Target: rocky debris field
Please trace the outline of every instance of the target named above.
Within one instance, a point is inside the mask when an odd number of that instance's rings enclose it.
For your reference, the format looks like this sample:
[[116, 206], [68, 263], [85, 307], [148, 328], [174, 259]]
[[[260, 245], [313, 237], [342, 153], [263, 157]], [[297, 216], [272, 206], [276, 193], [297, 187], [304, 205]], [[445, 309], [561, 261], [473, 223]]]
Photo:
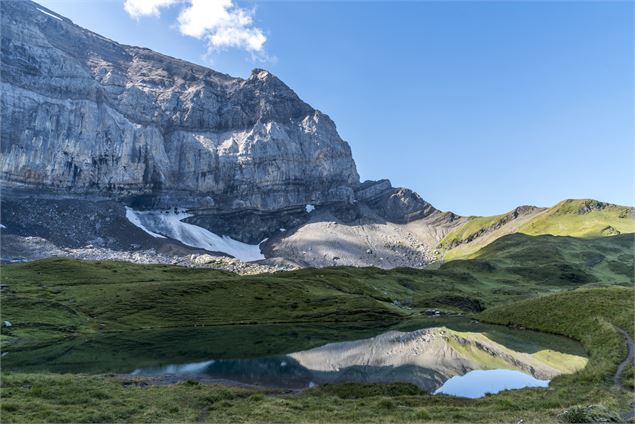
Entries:
[[263, 244], [265, 256], [285, 258], [301, 265], [318, 267], [342, 265], [347, 266], [374, 266], [385, 269], [403, 267], [421, 268], [432, 262], [442, 259], [436, 249], [440, 237], [464, 221], [459, 219], [451, 220], [442, 212], [434, 211], [425, 217], [404, 223], [391, 222], [378, 215], [376, 210], [360, 203], [356, 206], [358, 213], [354, 219], [344, 219], [335, 211], [325, 208], [320, 208], [311, 214], [309, 221], [298, 228], [291, 229], [271, 237], [268, 242]]
[[[14, 236], [2, 248], [3, 258], [25, 258], [29, 260], [58, 256], [100, 260], [109, 259], [143, 263], [184, 263], [188, 266], [208, 266], [240, 273], [270, 272], [290, 267], [361, 266], [374, 266], [382, 268], [407, 267], [422, 267], [438, 258], [435, 248], [440, 238], [462, 221], [434, 209], [425, 217], [406, 222], [390, 222], [383, 216], [386, 212], [366, 203], [372, 193], [374, 200], [402, 195], [407, 198], [408, 192], [393, 188], [388, 181], [373, 184], [367, 183], [359, 201], [353, 204], [305, 205], [300, 210], [288, 209], [264, 214], [246, 210], [240, 213], [224, 213], [196, 209], [182, 215], [183, 219], [161, 211], [160, 218], [170, 218], [169, 223], [179, 224], [179, 228], [160, 226], [152, 226], [152, 221], [132, 222], [125, 204], [115, 200], [85, 196], [58, 196], [43, 192], [21, 191], [3, 192], [2, 205], [3, 236]], [[243, 262], [227, 258], [222, 252], [241, 257], [221, 248], [226, 242], [225, 236], [257, 245], [265, 259], [243, 257]], [[196, 236], [213, 236], [215, 249], [209, 243], [199, 244]], [[192, 255], [218, 258], [214, 261], [200, 259], [196, 262], [191, 259]], [[137, 221], [153, 211], [139, 211], [134, 213]], [[161, 237], [150, 235], [147, 226]], [[259, 236], [249, 238], [250, 233]]]
[[123, 251], [89, 245], [77, 248], [61, 248], [41, 237], [7, 235], [3, 234], [0, 240], [1, 244], [1, 263], [23, 262], [53, 257], [65, 257], [77, 259], [98, 261], [105, 260], [123, 261], [141, 264], [167, 264], [187, 267], [208, 268], [222, 270], [244, 275], [262, 274], [295, 269], [295, 266], [288, 264], [272, 264], [243, 262], [234, 258], [209, 254], [174, 255], [160, 253], [153, 249], [141, 249], [133, 251]]

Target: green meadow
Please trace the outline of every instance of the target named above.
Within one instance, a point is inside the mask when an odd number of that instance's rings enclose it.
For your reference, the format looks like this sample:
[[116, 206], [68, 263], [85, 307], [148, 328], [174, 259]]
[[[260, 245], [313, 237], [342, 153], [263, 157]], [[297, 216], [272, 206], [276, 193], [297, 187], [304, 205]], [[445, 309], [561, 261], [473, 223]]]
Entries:
[[[613, 386], [612, 379], [619, 363], [626, 355], [626, 344], [617, 327], [633, 335], [633, 236], [629, 234], [598, 238], [582, 238], [514, 234], [500, 238], [467, 259], [448, 262], [434, 269], [324, 268], [244, 277], [214, 270], [109, 262], [93, 262], [56, 259], [2, 266], [2, 320], [11, 320], [12, 328], [2, 330], [3, 371], [2, 376], [2, 420], [8, 422], [155, 422], [159, 421], [260, 422], [399, 422], [408, 421], [461, 422], [576, 422], [580, 420], [620, 419], [632, 403], [633, 368], [629, 366], [623, 376], [625, 389]], [[407, 384], [377, 385], [355, 384], [326, 385], [300, 392], [252, 389], [185, 382], [174, 384], [152, 384], [119, 373], [120, 364], [132, 357], [153, 360], [151, 351], [158, 355], [177, 344], [181, 348], [183, 361], [199, 347], [192, 339], [206, 336], [243, 350], [244, 357], [305, 349], [324, 342], [368, 337], [388, 327], [396, 329], [425, 318], [435, 309], [446, 319], [473, 318], [485, 322], [567, 336], [582, 343], [590, 359], [585, 369], [555, 378], [548, 389], [521, 389], [473, 399], [429, 394]], [[89, 340], [106, 353], [120, 349], [121, 354], [99, 357], [112, 371], [91, 369], [92, 356], [77, 352], [72, 366], [47, 371], [37, 366], [37, 355], [55, 356], [78, 340]], [[259, 337], [278, 340], [274, 345], [258, 343]], [[81, 373], [75, 366], [84, 363]]]

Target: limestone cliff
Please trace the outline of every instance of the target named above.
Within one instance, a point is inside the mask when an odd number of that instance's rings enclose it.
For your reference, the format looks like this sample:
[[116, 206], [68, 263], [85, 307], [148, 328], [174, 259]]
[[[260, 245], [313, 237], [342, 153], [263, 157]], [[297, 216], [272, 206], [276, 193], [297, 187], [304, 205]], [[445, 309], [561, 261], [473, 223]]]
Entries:
[[179, 202], [181, 206], [211, 206], [224, 209], [254, 208], [261, 210], [274, 210], [294, 205], [340, 201], [351, 202], [359, 179], [349, 146], [338, 134], [334, 123], [329, 117], [305, 103], [284, 83], [267, 71], [257, 69], [246, 79], [237, 78], [142, 48], [122, 45], [84, 29], [38, 4], [28, 1], [2, 1], [1, 8], [1, 146], [0, 174], [4, 187], [44, 188], [73, 193], [95, 193], [117, 198], [133, 198], [141, 196], [167, 204]]

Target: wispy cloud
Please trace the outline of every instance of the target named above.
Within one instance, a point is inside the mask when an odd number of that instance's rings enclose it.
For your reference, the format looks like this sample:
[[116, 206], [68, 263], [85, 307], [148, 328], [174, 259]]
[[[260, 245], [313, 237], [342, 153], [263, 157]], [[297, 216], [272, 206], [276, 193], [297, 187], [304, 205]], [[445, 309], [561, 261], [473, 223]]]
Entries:
[[143, 16], [159, 16], [161, 8], [181, 4], [181, 10], [177, 20], [179, 30], [182, 34], [206, 41], [211, 52], [231, 48], [241, 49], [261, 57], [266, 57], [264, 46], [267, 38], [261, 29], [255, 26], [253, 18], [255, 10], [238, 7], [233, 0], [125, 0], [124, 7], [127, 13], [132, 17], [137, 19]]

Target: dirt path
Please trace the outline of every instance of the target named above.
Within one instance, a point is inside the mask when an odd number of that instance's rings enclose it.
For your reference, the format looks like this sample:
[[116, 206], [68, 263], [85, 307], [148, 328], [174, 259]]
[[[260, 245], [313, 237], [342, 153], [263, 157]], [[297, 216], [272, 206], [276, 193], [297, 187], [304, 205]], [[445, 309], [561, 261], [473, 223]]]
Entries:
[[[635, 355], [635, 344], [633, 340], [629, 334], [625, 331], [619, 328], [615, 329], [622, 334], [625, 339], [627, 343], [628, 351], [626, 358], [620, 363], [617, 369], [613, 378], [614, 384], [619, 387], [624, 388], [622, 384], [622, 375], [625, 368], [628, 364], [633, 362]], [[631, 405], [630, 410], [623, 414], [622, 413], [622, 418], [624, 421], [628, 421], [635, 417], [635, 405]]]
[[623, 387], [622, 382], [622, 375], [624, 370], [627, 365], [633, 362], [635, 355], [635, 344], [633, 340], [629, 334], [625, 331], [619, 328], [615, 329], [622, 334], [626, 341], [628, 349], [628, 353], [626, 357], [619, 365], [617, 369], [613, 378], [614, 384], [618, 386]]

